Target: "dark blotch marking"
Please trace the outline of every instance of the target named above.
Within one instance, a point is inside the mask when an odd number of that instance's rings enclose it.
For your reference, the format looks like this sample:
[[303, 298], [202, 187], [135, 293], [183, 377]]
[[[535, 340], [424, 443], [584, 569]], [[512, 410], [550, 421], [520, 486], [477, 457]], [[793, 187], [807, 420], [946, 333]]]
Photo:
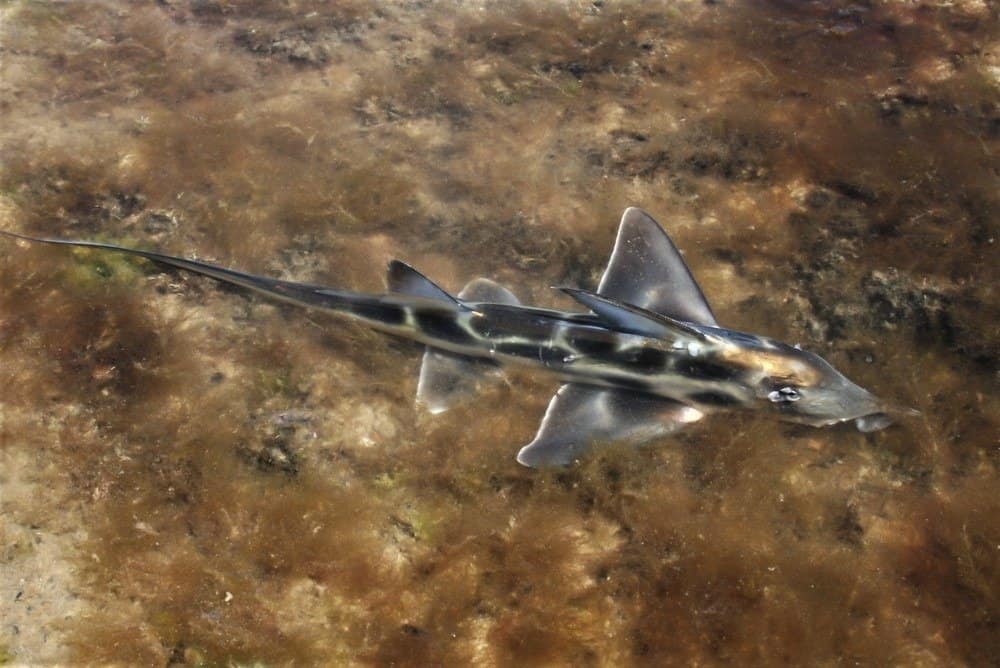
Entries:
[[391, 325], [402, 325], [405, 321], [405, 312], [403, 308], [397, 305], [381, 303], [382, 302], [359, 302], [351, 305], [351, 312], [361, 317]]
[[402, 624], [401, 631], [405, 634], [411, 636], [421, 636], [425, 634], [425, 631], [411, 624]]
[[705, 360], [689, 358], [679, 358], [674, 366], [674, 370], [685, 377], [698, 380], [732, 380], [740, 375], [740, 369]]
[[562, 364], [564, 359], [571, 353], [559, 348], [520, 343], [498, 343], [495, 351], [501, 354], [515, 356], [523, 359], [532, 360], [537, 360], [547, 365], [552, 364]]
[[727, 406], [740, 405], [742, 402], [734, 396], [725, 393], [709, 391], [694, 393], [688, 396], [690, 400], [698, 404], [714, 406]]
[[455, 314], [450, 312], [428, 311], [418, 311], [415, 314], [416, 323], [421, 331], [431, 336], [454, 343], [471, 343], [475, 339], [457, 323]]
[[602, 360], [610, 360], [615, 359], [617, 353], [616, 344], [613, 340], [597, 338], [588, 338], [580, 336], [574, 337], [569, 337], [569, 344], [577, 351], [584, 356]]
[[495, 325], [492, 318], [486, 317], [472, 317], [470, 321], [470, 328], [477, 334], [485, 338], [491, 337], [495, 329]]
[[620, 360], [625, 364], [635, 367], [639, 370], [659, 371], [666, 367], [669, 356], [666, 352], [660, 350], [649, 348], [639, 348], [625, 351]]
[[551, 339], [558, 321], [546, 316], [540, 315], [531, 311], [530, 307], [526, 309], [504, 305], [487, 304], [476, 309], [483, 315], [472, 317], [470, 325], [471, 330], [486, 338], [501, 339], [520, 336], [535, 340], [542, 340]]
[[802, 384], [790, 377], [765, 377], [760, 383], [769, 391], [779, 391], [783, 388]]

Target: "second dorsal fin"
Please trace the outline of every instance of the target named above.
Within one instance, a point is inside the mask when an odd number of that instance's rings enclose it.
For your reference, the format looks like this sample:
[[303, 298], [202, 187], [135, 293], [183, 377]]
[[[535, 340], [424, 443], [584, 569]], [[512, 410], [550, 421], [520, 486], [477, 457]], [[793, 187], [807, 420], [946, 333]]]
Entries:
[[398, 260], [393, 260], [388, 264], [387, 275], [388, 289], [392, 292], [428, 299], [447, 302], [453, 304], [458, 302], [453, 297], [419, 272], [405, 263]]
[[677, 249], [657, 222], [641, 209], [630, 207], [624, 212], [612, 254], [597, 291], [600, 295], [680, 320], [708, 326], [717, 326], [717, 322], [705, 298]]
[[[433, 414], [442, 412], [473, 395], [485, 386], [495, 383], [502, 378], [502, 373], [497, 365], [491, 362], [463, 357], [428, 348], [425, 352], [421, 366], [417, 391], [417, 402], [425, 407]], [[464, 303], [495, 303], [516, 305], [520, 302], [509, 290], [488, 278], [478, 278], [469, 282], [457, 296]]]
[[465, 302], [477, 302], [516, 305], [521, 304], [516, 296], [509, 290], [503, 286], [487, 278], [481, 277], [468, 282], [458, 295], [459, 299]]

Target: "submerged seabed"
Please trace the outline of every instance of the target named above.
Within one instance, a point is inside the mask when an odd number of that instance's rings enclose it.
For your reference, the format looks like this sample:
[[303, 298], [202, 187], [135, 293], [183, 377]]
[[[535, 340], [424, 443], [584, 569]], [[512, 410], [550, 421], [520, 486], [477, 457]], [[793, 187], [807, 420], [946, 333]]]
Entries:
[[6, 230], [130, 243], [287, 278], [378, 291], [387, 259], [404, 258], [453, 290], [478, 274], [496, 278], [529, 302], [568, 307], [547, 285], [595, 286], [624, 206], [640, 205], [662, 221], [683, 250], [723, 324], [804, 344], [880, 395], [920, 409], [922, 417], [878, 434], [792, 427], [749, 416], [718, 416], [643, 450], [609, 447], [568, 472], [539, 472], [518, 467], [513, 455], [532, 435], [555, 383], [526, 372], [455, 411], [431, 419], [412, 407], [419, 351], [324, 316], [275, 305], [201, 280], [107, 254], [0, 243], [0, 658], [6, 662], [467, 664], [680, 665], [728, 663], [980, 665], [1000, 662], [1000, 503], [997, 372], [998, 16], [986, 2], [913, 2], [425, 3], [215, 0], [62, 3], [15, 1], [0, 4], [0, 221]]

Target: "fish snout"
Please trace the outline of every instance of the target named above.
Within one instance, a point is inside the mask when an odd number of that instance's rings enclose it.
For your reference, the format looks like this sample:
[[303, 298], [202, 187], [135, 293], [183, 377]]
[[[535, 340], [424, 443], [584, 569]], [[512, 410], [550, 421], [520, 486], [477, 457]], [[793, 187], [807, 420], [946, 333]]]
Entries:
[[871, 413], [871, 414], [856, 418], [854, 420], [856, 428], [863, 433], [868, 433], [881, 430], [891, 425], [893, 421], [891, 417], [885, 413], [881, 412]]
[[893, 418], [889, 415], [890, 411], [884, 402], [865, 389], [845, 379], [838, 389], [837, 409], [840, 414], [840, 422], [847, 422], [852, 421], [859, 431], [867, 433], [883, 429], [893, 424]]
[[855, 419], [855, 425], [860, 432], [868, 433], [881, 430], [904, 418], [915, 417], [921, 414], [919, 410], [882, 401], [877, 399], [879, 406], [879, 410], [859, 417]]

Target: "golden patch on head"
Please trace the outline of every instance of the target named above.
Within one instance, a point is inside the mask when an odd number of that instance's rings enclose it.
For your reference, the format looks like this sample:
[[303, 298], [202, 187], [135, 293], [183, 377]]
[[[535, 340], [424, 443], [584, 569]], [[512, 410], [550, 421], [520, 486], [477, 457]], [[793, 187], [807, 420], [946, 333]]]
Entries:
[[719, 354], [720, 358], [731, 364], [750, 370], [758, 370], [765, 376], [791, 385], [802, 386], [809, 386], [818, 383], [821, 378], [821, 374], [813, 368], [790, 356], [774, 351], [745, 350], [735, 346], [727, 346]]

